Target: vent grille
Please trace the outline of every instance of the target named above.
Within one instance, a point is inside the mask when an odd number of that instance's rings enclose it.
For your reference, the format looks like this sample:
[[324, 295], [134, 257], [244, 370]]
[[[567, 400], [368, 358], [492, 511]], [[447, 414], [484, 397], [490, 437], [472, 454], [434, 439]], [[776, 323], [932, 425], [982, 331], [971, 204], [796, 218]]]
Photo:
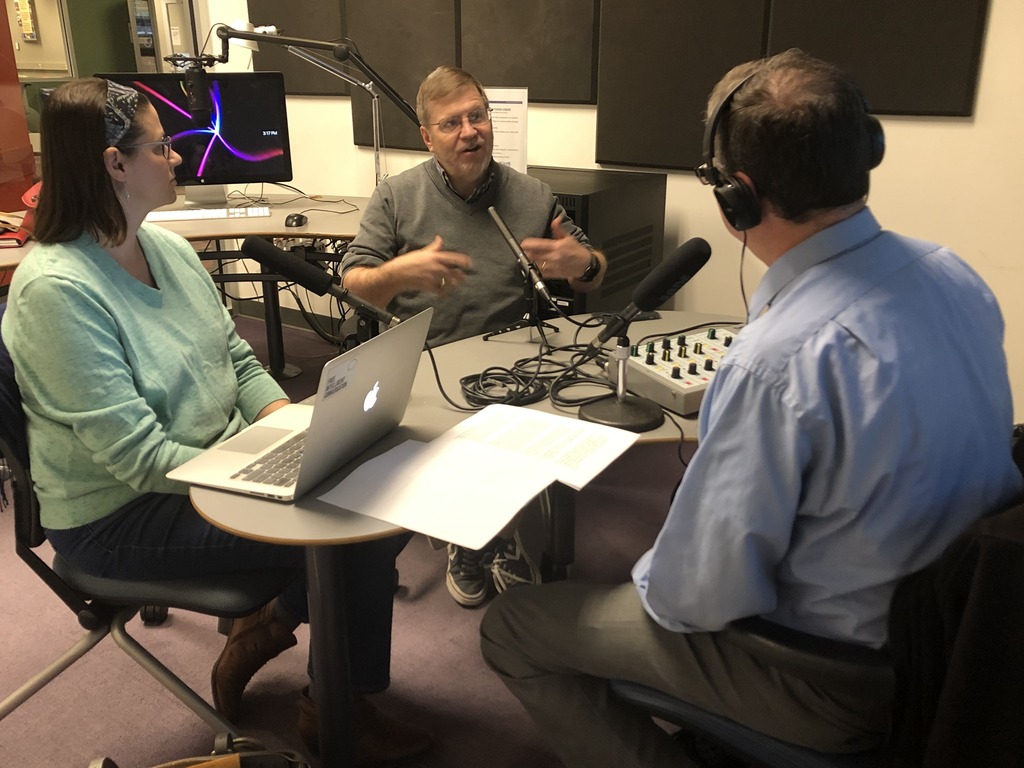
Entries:
[[654, 244], [654, 225], [648, 225], [616, 236], [605, 241], [600, 248], [608, 260], [608, 269], [601, 287], [602, 293], [608, 294], [634, 287], [639, 279], [647, 274], [653, 266]]

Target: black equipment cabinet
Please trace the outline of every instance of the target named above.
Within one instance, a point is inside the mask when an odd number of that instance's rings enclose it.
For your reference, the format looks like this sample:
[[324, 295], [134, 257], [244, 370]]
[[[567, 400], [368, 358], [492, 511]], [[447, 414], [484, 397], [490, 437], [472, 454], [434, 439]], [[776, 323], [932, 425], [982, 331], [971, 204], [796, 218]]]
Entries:
[[574, 293], [565, 281], [553, 281], [548, 287], [565, 314], [589, 312], [618, 312], [631, 301], [634, 287], [662, 258], [664, 247], [664, 230], [667, 174], [529, 166], [528, 174], [548, 184], [572, 220], [586, 232], [592, 245], [608, 258], [608, 271], [601, 286], [588, 294]]

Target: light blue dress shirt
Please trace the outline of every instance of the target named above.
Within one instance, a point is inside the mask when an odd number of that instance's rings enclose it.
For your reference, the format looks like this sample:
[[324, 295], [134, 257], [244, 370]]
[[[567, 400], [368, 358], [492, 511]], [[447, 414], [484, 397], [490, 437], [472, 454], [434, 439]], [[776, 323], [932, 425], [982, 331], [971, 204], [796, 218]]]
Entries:
[[755, 615], [813, 634], [878, 646], [886, 642], [888, 605], [897, 580], [931, 562], [973, 520], [1004, 505], [1021, 492], [1022, 479], [1010, 456], [1012, 403], [1003, 345], [1003, 321], [995, 299], [983, 281], [950, 250], [883, 230], [866, 209], [797, 245], [770, 267], [752, 298], [749, 323], [738, 335], [706, 393], [701, 410], [699, 445], [654, 545], [634, 566], [633, 578], [648, 613], [662, 626], [675, 631], [713, 631], [740, 617]]

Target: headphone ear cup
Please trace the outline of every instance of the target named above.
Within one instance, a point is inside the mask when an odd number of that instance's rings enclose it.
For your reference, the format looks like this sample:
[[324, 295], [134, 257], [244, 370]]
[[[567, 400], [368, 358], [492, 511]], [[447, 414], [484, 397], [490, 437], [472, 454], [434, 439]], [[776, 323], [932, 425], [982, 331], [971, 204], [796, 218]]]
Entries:
[[870, 114], [866, 116], [867, 122], [867, 129], [870, 146], [870, 168], [872, 169], [880, 165], [885, 153], [885, 144], [884, 131], [880, 122], [877, 118]]
[[753, 190], [741, 180], [728, 175], [714, 189], [714, 194], [725, 218], [732, 228], [738, 231], [745, 231], [758, 225], [761, 220], [761, 212], [759, 200]]

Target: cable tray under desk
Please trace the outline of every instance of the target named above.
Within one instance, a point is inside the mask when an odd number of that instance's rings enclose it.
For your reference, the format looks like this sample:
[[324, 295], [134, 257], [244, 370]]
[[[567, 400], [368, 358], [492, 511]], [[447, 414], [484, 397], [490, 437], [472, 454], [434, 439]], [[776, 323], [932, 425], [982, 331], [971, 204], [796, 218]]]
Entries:
[[[626, 370], [626, 385], [628, 391], [651, 400], [659, 405], [680, 415], [689, 415], [698, 412], [704, 394], [728, 350], [736, 333], [735, 329], [709, 328], [705, 331], [665, 336], [649, 341], [640, 348], [636, 345], [631, 348]], [[613, 383], [617, 382], [617, 367], [612, 359], [605, 372]]]
[[229, 208], [194, 208], [159, 210], [152, 211], [146, 217], [146, 221], [154, 222], [173, 221], [192, 221], [238, 219], [259, 218], [269, 217], [271, 214], [269, 206], [242, 206]]

